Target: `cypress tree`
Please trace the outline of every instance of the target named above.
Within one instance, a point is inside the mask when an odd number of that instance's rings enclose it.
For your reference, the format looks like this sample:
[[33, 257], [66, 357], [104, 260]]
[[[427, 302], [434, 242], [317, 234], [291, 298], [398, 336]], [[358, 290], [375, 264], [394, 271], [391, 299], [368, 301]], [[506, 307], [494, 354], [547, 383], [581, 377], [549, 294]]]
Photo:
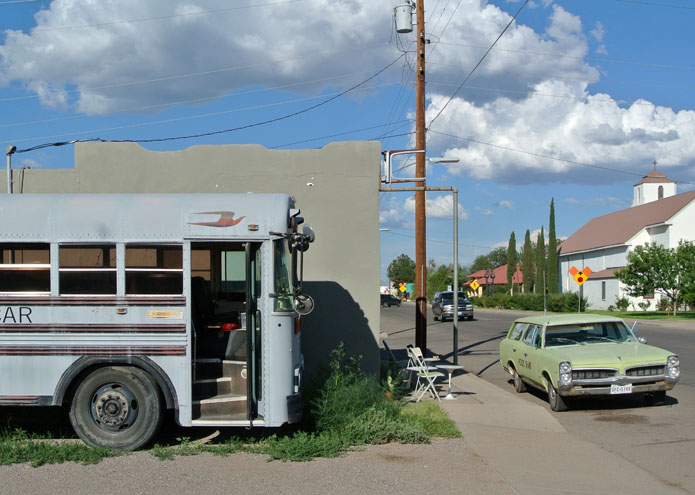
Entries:
[[524, 293], [529, 294], [532, 290], [534, 282], [534, 277], [533, 262], [534, 254], [532, 251], [532, 247], [530, 237], [530, 230], [526, 230], [522, 256], [522, 269]]
[[548, 249], [547, 258], [547, 284], [549, 293], [559, 293], [559, 271], [557, 253], [557, 242], [555, 224], [554, 197], [551, 201], [550, 209]]
[[507, 251], [507, 292], [512, 295], [513, 291], [513, 276], [516, 271], [516, 267], [518, 259], [516, 247], [515, 233], [513, 231], [510, 236]]
[[535, 292], [543, 294], [544, 286], [547, 286], [547, 280], [544, 280], [544, 276], [546, 269], [545, 247], [544, 232], [543, 226], [537, 237], [536, 250], [536, 257], [535, 261], [536, 267], [536, 274], [535, 278], [536, 282], [536, 287]]

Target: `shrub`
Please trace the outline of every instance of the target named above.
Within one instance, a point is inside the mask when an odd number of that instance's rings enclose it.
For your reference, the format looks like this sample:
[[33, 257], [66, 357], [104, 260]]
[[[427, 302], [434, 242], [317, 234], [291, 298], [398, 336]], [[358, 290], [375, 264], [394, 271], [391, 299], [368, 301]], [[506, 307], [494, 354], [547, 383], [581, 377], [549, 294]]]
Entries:
[[618, 311], [622, 312], [626, 311], [629, 305], [629, 299], [626, 297], [618, 298], [620, 297], [616, 296], [615, 305], [618, 310]]
[[[558, 312], [572, 312], [577, 311], [579, 302], [577, 293], [548, 294], [544, 300], [543, 294], [528, 294], [520, 293], [515, 295], [497, 294], [491, 297], [476, 297], [473, 301], [474, 305], [485, 308], [495, 308], [534, 311], [543, 311], [545, 301], [547, 311]], [[582, 297], [581, 310], [584, 311], [589, 307], [588, 299]]]

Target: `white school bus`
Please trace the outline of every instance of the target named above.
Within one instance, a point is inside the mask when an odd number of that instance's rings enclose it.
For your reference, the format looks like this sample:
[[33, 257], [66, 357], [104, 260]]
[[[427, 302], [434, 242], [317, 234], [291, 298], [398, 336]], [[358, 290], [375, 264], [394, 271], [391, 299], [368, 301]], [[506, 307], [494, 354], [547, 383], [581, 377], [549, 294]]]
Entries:
[[131, 450], [147, 444], [158, 431], [165, 408], [174, 410], [177, 423], [183, 426], [278, 426], [301, 419], [303, 358], [300, 349], [300, 318], [314, 307], [312, 299], [301, 292], [302, 255], [315, 235], [299, 216], [292, 197], [281, 194], [28, 194], [0, 196], [0, 406], [68, 406], [71, 423], [79, 437], [89, 445]]

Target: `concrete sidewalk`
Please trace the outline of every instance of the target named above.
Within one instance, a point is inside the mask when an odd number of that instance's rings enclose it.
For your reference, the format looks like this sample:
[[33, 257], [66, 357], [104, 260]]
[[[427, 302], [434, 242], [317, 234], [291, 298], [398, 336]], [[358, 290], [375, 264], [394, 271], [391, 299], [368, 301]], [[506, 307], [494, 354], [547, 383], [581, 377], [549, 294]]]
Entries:
[[681, 490], [667, 484], [620, 456], [568, 433], [546, 408], [525, 401], [514, 393], [505, 391], [468, 372], [452, 378], [452, 393], [458, 400], [442, 400], [442, 405], [463, 433], [464, 442], [480, 456], [510, 485], [521, 494], [556, 494], [560, 493], [583, 494], [683, 494]]

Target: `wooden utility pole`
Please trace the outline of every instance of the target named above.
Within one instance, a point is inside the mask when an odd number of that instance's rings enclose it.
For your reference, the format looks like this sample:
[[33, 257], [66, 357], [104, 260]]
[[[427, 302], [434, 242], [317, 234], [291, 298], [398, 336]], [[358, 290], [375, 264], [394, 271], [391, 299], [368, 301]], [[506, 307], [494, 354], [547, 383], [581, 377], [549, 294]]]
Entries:
[[421, 348], [424, 354], [427, 348], [427, 315], [426, 230], [426, 213], [425, 194], [426, 158], [424, 150], [426, 150], [425, 129], [425, 29], [424, 0], [417, 0], [416, 5], [417, 35], [417, 63], [416, 86], [416, 149], [424, 151], [416, 154], [416, 178], [423, 179], [417, 184], [424, 189], [415, 192], [415, 209], [416, 265], [415, 288], [416, 307], [415, 338], [416, 346]]

